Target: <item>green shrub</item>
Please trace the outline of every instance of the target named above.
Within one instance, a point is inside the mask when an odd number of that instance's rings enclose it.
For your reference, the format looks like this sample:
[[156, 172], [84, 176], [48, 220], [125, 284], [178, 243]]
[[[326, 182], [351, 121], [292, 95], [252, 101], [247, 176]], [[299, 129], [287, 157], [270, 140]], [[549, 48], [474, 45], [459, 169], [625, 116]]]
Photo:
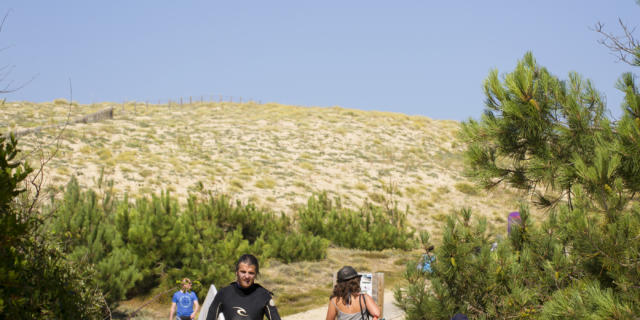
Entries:
[[[289, 218], [283, 215], [279, 216], [259, 209], [252, 204], [243, 205], [238, 201], [234, 204], [224, 195], [216, 196], [210, 195], [200, 198], [193, 195], [189, 198], [187, 207], [180, 216], [179, 227], [184, 238], [180, 252], [182, 269], [191, 273], [193, 277], [204, 283], [224, 284], [232, 280], [234, 276], [233, 264], [239, 255], [250, 252], [262, 259], [275, 258], [286, 263], [304, 260], [317, 260], [326, 257], [328, 242], [318, 237], [297, 234]], [[177, 269], [169, 273], [178, 273], [182, 271]]]
[[100, 290], [105, 293], [107, 302], [112, 303], [122, 300], [126, 292], [134, 286], [136, 281], [143, 277], [136, 270], [137, 258], [125, 247], [120, 235], [116, 229], [113, 219], [113, 203], [108, 193], [101, 200], [94, 191], [81, 191], [76, 178], [74, 176], [67, 185], [63, 200], [50, 204], [51, 219], [47, 221], [47, 229], [57, 235], [61, 242], [63, 251], [69, 260], [75, 263], [87, 263], [93, 266], [95, 271], [94, 276]]
[[[63, 245], [63, 250], [70, 260], [77, 263], [83, 262], [93, 266], [98, 287], [104, 292], [108, 292], [107, 301], [112, 303], [124, 298], [126, 294], [134, 295], [145, 293], [158, 285], [171, 286], [174, 280], [186, 274], [204, 283], [222, 284], [232, 280], [234, 275], [233, 264], [239, 255], [250, 252], [264, 259], [275, 258], [285, 262], [322, 259], [326, 257], [328, 241], [317, 236], [298, 234], [290, 218], [259, 209], [251, 203], [232, 202], [225, 196], [204, 195], [200, 197], [191, 195], [185, 208], [181, 211], [176, 200], [167, 192], [137, 199], [133, 203], [126, 197], [119, 201], [113, 198], [113, 190], [108, 188], [99, 195], [91, 190], [81, 191], [76, 179], [72, 178], [66, 189], [65, 196], [60, 200], [53, 199], [50, 206], [53, 218], [47, 225], [48, 229], [57, 234]], [[97, 185], [102, 189], [102, 179]]]
[[270, 238], [269, 245], [270, 254], [282, 262], [289, 263], [299, 261], [309, 261], [318, 260], [326, 258], [329, 241], [320, 237], [307, 234], [289, 234], [277, 233]]
[[[639, 276], [636, 262], [627, 263], [623, 261], [628, 252], [638, 252], [639, 244], [631, 233], [616, 233], [611, 230], [640, 230], [640, 208], [636, 207], [627, 212], [621, 212], [618, 221], [607, 223], [599, 216], [600, 212], [581, 209], [570, 210], [566, 205], [551, 212], [541, 226], [534, 225], [525, 206], [520, 209], [521, 225], [514, 225], [508, 238], [492, 250], [492, 242], [484, 218], [472, 223], [470, 210], [452, 214], [448, 217], [441, 244], [435, 251], [436, 260], [432, 265], [432, 274], [418, 270], [416, 262], [408, 263], [404, 276], [410, 285], [394, 292], [398, 305], [407, 313], [407, 319], [448, 319], [457, 312], [465, 313], [471, 318], [491, 319], [506, 318], [562, 319], [573, 318], [614, 319], [629, 319], [639, 312], [640, 298], [638, 292]], [[578, 202], [587, 201], [583, 194]]]
[[514, 255], [515, 250], [504, 241], [495, 253], [490, 251], [491, 243], [486, 230], [486, 223], [483, 219], [472, 224], [470, 210], [464, 210], [448, 217], [441, 245], [435, 251], [436, 260], [431, 265], [432, 273], [422, 272], [416, 262], [408, 263], [404, 276], [408, 283], [408, 287], [394, 291], [397, 303], [407, 314], [407, 319], [450, 319], [452, 315], [458, 312], [464, 313], [473, 318], [480, 316], [487, 319], [517, 317], [522, 311], [540, 302], [543, 295], [542, 288], [524, 285], [530, 280], [530, 275], [522, 274], [523, 268], [534, 267], [518, 265]]
[[380, 250], [390, 248], [394, 248], [407, 250], [415, 246], [413, 239], [413, 231], [406, 226], [406, 212], [401, 212], [396, 208], [387, 210], [370, 204], [365, 205], [357, 211], [341, 208], [340, 199], [336, 199], [335, 204], [327, 197], [326, 192], [310, 197], [306, 207], [301, 208], [298, 213], [300, 228], [305, 232], [328, 239], [337, 245], [350, 248], [357, 248], [369, 250]]

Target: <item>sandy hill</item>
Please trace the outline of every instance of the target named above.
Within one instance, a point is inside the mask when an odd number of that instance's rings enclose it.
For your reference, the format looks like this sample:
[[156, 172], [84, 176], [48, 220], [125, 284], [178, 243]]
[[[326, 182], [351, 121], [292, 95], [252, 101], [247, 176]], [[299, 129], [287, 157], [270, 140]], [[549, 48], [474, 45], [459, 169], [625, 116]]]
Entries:
[[[136, 197], [167, 189], [183, 201], [190, 192], [210, 191], [227, 194], [243, 202], [251, 202], [274, 211], [291, 214], [315, 192], [326, 191], [329, 195], [341, 198], [344, 206], [357, 207], [366, 202], [409, 208], [409, 223], [418, 230], [429, 230], [437, 241], [447, 214], [462, 207], [471, 207], [475, 214], [486, 216], [494, 232], [504, 233], [508, 211], [514, 210], [519, 195], [508, 189], [499, 189], [489, 192], [477, 189], [463, 175], [462, 146], [456, 135], [461, 123], [386, 112], [363, 111], [334, 107], [326, 108], [247, 103], [199, 103], [180, 105], [113, 104], [109, 103], [82, 105], [59, 100], [49, 103], [7, 102], [0, 107], [0, 127], [6, 132], [59, 124], [110, 107], [114, 108], [113, 119], [93, 123], [68, 125], [63, 129], [53, 128], [21, 137], [19, 144], [32, 165], [37, 167], [41, 161], [56, 152], [46, 166], [45, 182], [51, 192], [58, 192], [74, 174], [83, 186], [96, 189], [102, 171], [106, 180], [113, 180], [115, 192]], [[388, 251], [376, 252], [331, 248], [325, 261], [284, 264], [274, 262], [264, 268], [262, 283], [275, 292], [287, 315], [325, 304], [331, 285], [331, 273], [346, 263], [362, 270], [385, 272], [389, 289], [400, 282], [405, 263], [419, 254]], [[163, 301], [149, 307], [148, 318], [165, 318], [168, 310]], [[123, 304], [132, 308], [142, 303], [143, 297]]]
[[287, 106], [276, 104], [199, 103], [186, 105], [103, 104], [79, 105], [58, 99], [52, 103], [5, 103], [0, 110], [0, 120], [6, 132], [59, 123], [110, 107], [114, 107], [114, 119], [96, 123], [68, 125], [63, 130], [51, 129], [22, 137], [21, 146], [35, 167], [39, 164], [42, 153], [32, 151], [44, 145], [44, 157], [59, 144], [53, 143], [53, 137], [61, 135], [58, 152], [48, 164], [46, 183], [52, 186], [63, 186], [72, 174], [77, 176], [82, 185], [95, 189], [102, 170], [106, 180], [113, 180], [116, 192], [137, 196], [167, 190], [183, 200], [189, 192], [204, 190], [227, 194], [244, 202], [250, 201], [271, 210], [290, 214], [315, 192], [326, 191], [331, 195], [341, 197], [343, 205], [356, 207], [367, 201], [382, 205], [398, 204], [401, 209], [409, 208], [411, 224], [418, 229], [428, 229], [437, 234], [446, 214], [463, 206], [471, 207], [475, 213], [485, 215], [496, 225], [502, 225], [507, 212], [514, 209], [514, 192], [502, 189], [488, 193], [474, 187], [463, 175], [462, 147], [456, 136], [460, 123], [386, 112], [364, 111], [336, 107], [326, 108]]

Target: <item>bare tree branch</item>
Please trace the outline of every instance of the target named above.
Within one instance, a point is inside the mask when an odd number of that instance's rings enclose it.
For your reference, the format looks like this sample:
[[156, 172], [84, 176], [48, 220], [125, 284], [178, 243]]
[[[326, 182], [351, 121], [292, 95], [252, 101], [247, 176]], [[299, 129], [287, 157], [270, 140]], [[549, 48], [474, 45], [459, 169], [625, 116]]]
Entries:
[[[10, 81], [0, 89], [0, 94], [12, 93], [24, 87], [28, 84], [32, 82], [37, 76], [37, 74], [30, 79], [22, 84], [14, 87], [12, 81]], [[15, 66], [13, 65], [7, 65], [3, 66], [0, 66], [0, 83], [3, 83], [9, 76], [11, 72]], [[2, 32], [3, 27], [4, 27], [8, 17], [12, 9], [8, 9], [2, 19], [0, 23], [0, 32]], [[0, 48], [0, 52], [6, 50], [11, 46]]]
[[634, 66], [638, 65], [640, 57], [640, 41], [634, 37], [635, 27], [631, 30], [619, 17], [618, 22], [623, 31], [623, 35], [619, 36], [604, 30], [604, 24], [600, 22], [596, 23], [593, 30], [599, 33], [603, 36], [598, 42], [609, 49], [617, 58], [618, 60]]
[[[69, 87], [70, 97], [67, 115], [67, 119], [62, 127], [58, 131], [51, 143], [45, 145], [41, 144], [33, 152], [40, 152], [40, 166], [30, 180], [30, 184], [35, 192], [28, 210], [28, 214], [32, 214], [32, 212], [36, 206], [42, 200], [41, 193], [42, 187], [44, 183], [44, 169], [51, 160], [56, 157], [60, 149], [63, 134], [70, 122], [72, 102], [73, 100], [73, 95], [71, 79], [69, 79]], [[53, 144], [55, 144], [54, 149], [49, 154], [45, 156], [44, 149]]]
[[111, 320], [112, 318], [112, 313], [110, 307], [109, 309], [109, 305], [106, 300], [103, 293], [101, 292], [100, 291], [100, 295], [105, 305], [105, 308], [108, 313], [108, 315], [104, 317], [104, 320]]
[[11, 11], [11, 9], [9, 9], [5, 14], [1, 22], [0, 23], [0, 32], [2, 32], [3, 27], [8, 16]]

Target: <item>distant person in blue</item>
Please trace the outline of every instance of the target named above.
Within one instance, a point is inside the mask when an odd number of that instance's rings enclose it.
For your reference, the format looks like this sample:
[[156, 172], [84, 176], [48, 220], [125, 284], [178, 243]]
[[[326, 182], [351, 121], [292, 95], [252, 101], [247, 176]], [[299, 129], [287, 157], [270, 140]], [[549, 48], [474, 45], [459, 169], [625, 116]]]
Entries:
[[432, 273], [432, 263], [435, 262], [436, 257], [430, 253], [434, 249], [433, 245], [425, 249], [426, 253], [422, 255], [422, 259], [418, 265], [418, 269], [423, 271], [424, 272]]
[[190, 279], [184, 278], [182, 281], [182, 289], [174, 293], [172, 300], [172, 304], [170, 314], [170, 320], [175, 320], [174, 316], [177, 310], [177, 319], [182, 320], [189, 320], [194, 319], [199, 309], [198, 299], [195, 293], [191, 290], [192, 284]]

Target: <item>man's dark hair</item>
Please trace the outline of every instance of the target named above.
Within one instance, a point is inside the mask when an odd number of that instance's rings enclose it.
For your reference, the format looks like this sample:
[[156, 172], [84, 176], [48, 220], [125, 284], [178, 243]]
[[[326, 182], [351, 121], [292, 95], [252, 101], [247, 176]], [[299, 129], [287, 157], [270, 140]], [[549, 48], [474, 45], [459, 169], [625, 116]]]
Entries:
[[256, 275], [260, 274], [259, 273], [259, 264], [258, 260], [254, 255], [250, 254], [243, 254], [237, 261], [235, 266], [236, 272], [238, 271], [240, 263], [244, 263], [250, 266], [255, 266]]

